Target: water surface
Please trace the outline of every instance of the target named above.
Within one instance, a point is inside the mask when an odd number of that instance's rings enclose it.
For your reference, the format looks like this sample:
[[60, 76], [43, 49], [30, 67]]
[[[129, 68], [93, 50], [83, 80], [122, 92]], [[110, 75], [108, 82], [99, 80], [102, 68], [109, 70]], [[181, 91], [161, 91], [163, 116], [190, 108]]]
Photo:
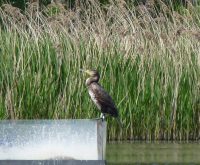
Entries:
[[115, 142], [112, 142], [107, 144], [106, 157], [108, 164], [135, 164], [139, 163], [148, 164], [200, 164], [200, 142], [123, 142], [119, 143]]

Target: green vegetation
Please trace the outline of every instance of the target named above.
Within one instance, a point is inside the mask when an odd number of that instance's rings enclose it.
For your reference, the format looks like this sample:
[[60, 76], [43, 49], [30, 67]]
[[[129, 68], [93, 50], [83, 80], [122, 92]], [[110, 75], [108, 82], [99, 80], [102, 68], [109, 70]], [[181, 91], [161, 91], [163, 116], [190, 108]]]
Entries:
[[18, 9], [5, 4], [0, 11], [1, 25], [0, 34], [1, 38], [0, 43], [0, 119], [53, 119], [96, 118], [99, 114], [89, 97], [85, 84], [85, 77], [79, 72], [79, 68], [97, 68], [101, 74], [100, 82], [111, 95], [118, 106], [121, 118], [125, 128], [121, 129], [114, 119], [108, 118], [108, 139], [181, 139], [199, 139], [200, 129], [200, 33], [199, 29], [200, 23], [199, 7], [183, 8], [183, 15], [169, 9], [164, 3], [160, 3], [160, 13], [155, 12], [153, 8], [147, 8], [140, 6], [131, 9], [123, 4], [112, 4], [102, 9], [98, 3], [92, 2], [87, 7], [81, 6], [75, 11], [67, 11], [60, 5], [56, 6], [60, 11], [49, 14], [49, 5], [41, 14], [35, 3], [29, 5], [23, 15]]

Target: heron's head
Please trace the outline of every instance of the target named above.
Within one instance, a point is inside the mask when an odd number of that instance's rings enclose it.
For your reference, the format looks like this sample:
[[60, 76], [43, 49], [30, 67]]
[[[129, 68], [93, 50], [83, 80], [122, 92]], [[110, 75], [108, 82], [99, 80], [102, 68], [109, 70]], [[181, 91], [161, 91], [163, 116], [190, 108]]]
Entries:
[[92, 77], [97, 77], [95, 76], [99, 77], [99, 74], [97, 70], [88, 70], [80, 69], [80, 71], [84, 72], [88, 75]]

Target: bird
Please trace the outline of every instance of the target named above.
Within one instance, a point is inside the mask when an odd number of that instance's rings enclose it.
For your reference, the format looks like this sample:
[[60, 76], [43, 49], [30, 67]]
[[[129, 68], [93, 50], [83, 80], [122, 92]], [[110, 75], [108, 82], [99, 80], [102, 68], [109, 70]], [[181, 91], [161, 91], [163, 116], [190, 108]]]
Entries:
[[89, 74], [89, 78], [87, 78], [85, 83], [88, 89], [89, 94], [92, 100], [98, 109], [101, 113], [101, 114], [100, 118], [104, 121], [105, 120], [105, 116], [108, 115], [115, 118], [121, 127], [123, 127], [121, 120], [120, 120], [118, 111], [116, 106], [112, 98], [111, 97], [104, 89], [99, 83], [100, 75], [98, 71], [94, 69], [90, 70], [79, 69], [81, 70], [79, 71], [85, 72], [88, 76]]

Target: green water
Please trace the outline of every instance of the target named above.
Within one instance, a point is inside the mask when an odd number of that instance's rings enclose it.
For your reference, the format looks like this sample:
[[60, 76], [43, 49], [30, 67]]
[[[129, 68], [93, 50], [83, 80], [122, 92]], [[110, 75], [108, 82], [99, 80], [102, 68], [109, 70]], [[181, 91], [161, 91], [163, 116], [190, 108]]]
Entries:
[[106, 155], [106, 159], [108, 164], [140, 164], [200, 164], [200, 142], [127, 142], [119, 143], [113, 142], [115, 143], [108, 143], [107, 146]]

